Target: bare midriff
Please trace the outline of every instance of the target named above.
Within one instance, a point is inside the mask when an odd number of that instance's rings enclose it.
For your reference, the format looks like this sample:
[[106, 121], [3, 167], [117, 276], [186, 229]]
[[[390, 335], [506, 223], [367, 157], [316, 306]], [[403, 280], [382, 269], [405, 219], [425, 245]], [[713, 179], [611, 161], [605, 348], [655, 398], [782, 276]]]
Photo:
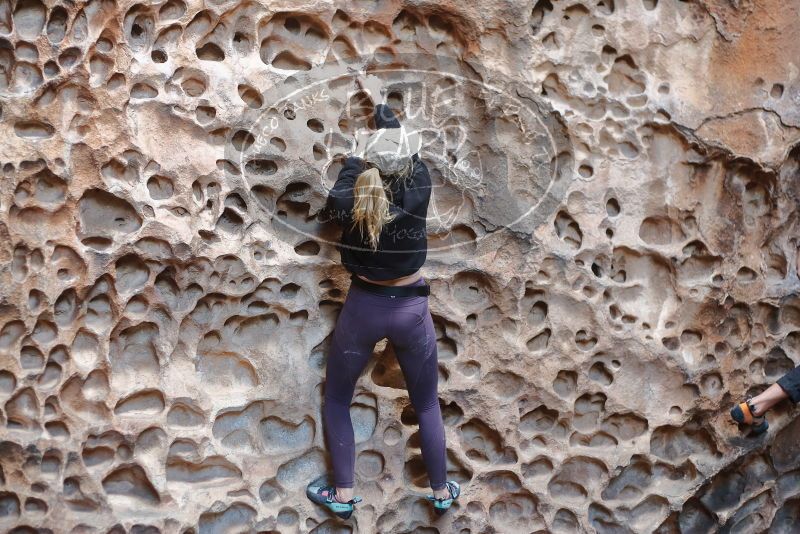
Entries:
[[414, 283], [422, 277], [420, 269], [417, 271], [407, 276], [387, 280], [383, 280], [379, 281], [370, 279], [360, 275], [357, 275], [358, 277], [367, 282], [375, 284], [393, 286], [404, 285], [408, 285]]

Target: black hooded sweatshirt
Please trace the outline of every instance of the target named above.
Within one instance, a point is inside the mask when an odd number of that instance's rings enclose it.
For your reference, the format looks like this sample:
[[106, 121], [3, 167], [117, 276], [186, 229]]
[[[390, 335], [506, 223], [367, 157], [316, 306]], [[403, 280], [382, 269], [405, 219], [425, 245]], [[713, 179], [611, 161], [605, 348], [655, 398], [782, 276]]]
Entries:
[[[329, 192], [327, 203], [318, 216], [320, 222], [332, 221], [343, 227], [341, 239], [336, 248], [340, 253], [342, 263], [348, 271], [378, 281], [402, 277], [414, 273], [424, 264], [427, 253], [426, 217], [431, 191], [431, 179], [426, 166], [415, 153], [412, 157], [413, 171], [406, 180], [394, 180], [390, 185], [390, 212], [395, 217], [382, 227], [376, 252], [371, 249], [368, 238], [362, 236], [358, 227], [353, 227], [352, 209], [354, 204], [353, 189], [356, 179], [366, 168], [362, 159], [354, 156], [347, 157], [334, 186]], [[375, 107], [374, 115], [377, 128], [399, 128], [400, 124], [391, 109], [382, 103]]]

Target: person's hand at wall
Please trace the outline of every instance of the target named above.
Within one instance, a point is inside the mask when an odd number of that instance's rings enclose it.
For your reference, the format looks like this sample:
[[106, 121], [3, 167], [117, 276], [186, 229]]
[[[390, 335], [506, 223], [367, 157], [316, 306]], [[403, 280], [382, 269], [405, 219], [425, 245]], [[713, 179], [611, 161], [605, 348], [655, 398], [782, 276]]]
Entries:
[[[377, 76], [368, 74], [361, 74], [356, 79], [356, 84], [359, 89], [368, 95], [375, 105], [383, 103], [386, 91], [382, 82]], [[372, 132], [365, 130], [356, 132], [355, 138], [355, 148], [352, 155], [359, 158], [363, 158], [369, 140]]]
[[366, 149], [368, 145], [372, 132], [368, 130], [358, 130], [355, 135], [355, 147], [353, 152], [351, 155], [358, 158], [363, 159], [365, 154]]
[[375, 105], [379, 104], [384, 102], [386, 90], [381, 80], [375, 75], [368, 74], [366, 75], [360, 75], [356, 80], [358, 87], [369, 95]]

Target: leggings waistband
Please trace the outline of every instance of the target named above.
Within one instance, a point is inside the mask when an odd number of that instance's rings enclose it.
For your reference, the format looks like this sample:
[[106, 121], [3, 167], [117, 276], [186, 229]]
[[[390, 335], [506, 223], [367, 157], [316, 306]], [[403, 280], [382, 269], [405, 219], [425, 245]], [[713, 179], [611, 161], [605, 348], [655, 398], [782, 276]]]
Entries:
[[371, 283], [359, 278], [354, 272], [351, 276], [352, 284], [371, 293], [393, 297], [426, 296], [430, 295], [430, 286], [425, 282], [424, 277], [408, 285], [392, 286]]

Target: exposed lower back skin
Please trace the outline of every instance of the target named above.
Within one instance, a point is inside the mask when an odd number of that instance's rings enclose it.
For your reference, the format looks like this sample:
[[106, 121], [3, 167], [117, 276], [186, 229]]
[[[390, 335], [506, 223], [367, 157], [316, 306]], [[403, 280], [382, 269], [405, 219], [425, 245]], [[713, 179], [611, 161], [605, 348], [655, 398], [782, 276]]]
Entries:
[[395, 286], [408, 285], [413, 283], [419, 280], [422, 276], [420, 270], [419, 270], [409, 275], [402, 277], [386, 280], [379, 281], [370, 279], [360, 275], [356, 275], [361, 279], [371, 283], [382, 285]]

